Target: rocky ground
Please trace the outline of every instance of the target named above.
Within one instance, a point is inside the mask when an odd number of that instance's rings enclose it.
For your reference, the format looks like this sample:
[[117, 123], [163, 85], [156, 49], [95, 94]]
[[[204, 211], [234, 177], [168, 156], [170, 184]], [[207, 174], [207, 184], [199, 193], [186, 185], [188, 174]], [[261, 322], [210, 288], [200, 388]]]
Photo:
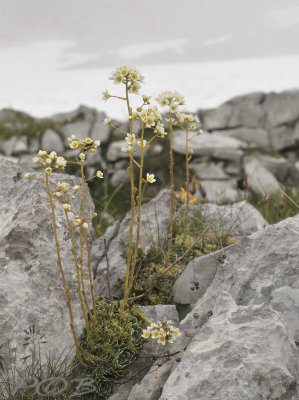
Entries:
[[[299, 394], [299, 216], [295, 215], [271, 226], [257, 209], [247, 202], [239, 184], [245, 180], [253, 194], [264, 196], [279, 194], [288, 184], [295, 185], [299, 177], [298, 145], [299, 141], [299, 90], [277, 93], [257, 93], [236, 98], [213, 110], [198, 111], [205, 133], [192, 141], [193, 157], [191, 167], [194, 176], [204, 189], [195, 192], [198, 202], [190, 207], [190, 218], [200, 213], [208, 225], [214, 223], [220, 215], [226, 214], [213, 228], [217, 233], [230, 231], [236, 242], [226, 248], [190, 260], [173, 284], [173, 305], [147, 306], [144, 310], [151, 320], [169, 318], [178, 323], [183, 335], [168, 348], [177, 355], [164, 362], [141, 359], [133, 367], [133, 373], [144, 368], [138, 378], [123, 385], [109, 398], [116, 400], [217, 399], [244, 400], [299, 400]], [[102, 153], [87, 164], [87, 174], [91, 175], [101, 166], [106, 165], [109, 183], [113, 188], [125, 179], [127, 162], [120, 150], [123, 140], [102, 123], [106, 115], [82, 106], [72, 113], [56, 115], [46, 120], [39, 120], [12, 110], [0, 111], [0, 289], [0, 323], [2, 355], [8, 357], [7, 343], [12, 340], [21, 356], [26, 356], [23, 346], [24, 329], [35, 324], [38, 335], [46, 335], [47, 343], [42, 346], [43, 354], [49, 351], [56, 355], [72, 343], [63, 289], [57, 269], [55, 248], [50, 227], [50, 214], [46, 193], [39, 182], [25, 180], [21, 174], [30, 171], [32, 155], [40, 148], [68, 154], [67, 139], [72, 133], [82, 138], [88, 136], [102, 141]], [[111, 224], [103, 236], [94, 239], [92, 243], [92, 262], [97, 294], [107, 295], [106, 265], [103, 248], [104, 238], [107, 243], [113, 294], [119, 294], [118, 280], [123, 278], [126, 263], [122, 255], [128, 244], [128, 215], [124, 209], [124, 219]], [[166, 182], [166, 172], [162, 168], [155, 172], [162, 183], [156, 196], [144, 205], [140, 246], [145, 250], [154, 245], [164, 246], [167, 234], [169, 190], [160, 190]], [[56, 217], [63, 245], [62, 257], [67, 279], [71, 281], [74, 276], [69, 237], [62, 213]], [[178, 131], [175, 135], [175, 150], [178, 162], [184, 151], [183, 134]], [[165, 149], [163, 143], [148, 149], [151, 157], [160, 159]], [[69, 286], [75, 311], [80, 307], [76, 302], [76, 287]], [[93, 202], [87, 191], [87, 206], [89, 215], [95, 210]], [[155, 353], [161, 350], [148, 343], [142, 351]], [[66, 175], [62, 178], [73, 185], [77, 182], [76, 176]], [[78, 332], [82, 331], [83, 321], [76, 317], [75, 325]], [[180, 205], [176, 213], [183, 213], [185, 205]]]

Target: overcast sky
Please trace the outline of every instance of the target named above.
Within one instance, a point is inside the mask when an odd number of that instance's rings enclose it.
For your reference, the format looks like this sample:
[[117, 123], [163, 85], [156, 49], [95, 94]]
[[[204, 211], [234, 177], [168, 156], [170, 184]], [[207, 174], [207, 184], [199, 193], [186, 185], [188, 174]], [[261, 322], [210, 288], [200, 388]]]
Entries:
[[66, 41], [70, 43], [68, 53], [90, 55], [87, 62], [84, 58], [74, 59], [70, 66], [74, 68], [81, 67], [106, 67], [114, 66], [122, 62], [146, 64], [234, 59], [241, 58], [299, 54], [299, 0], [111, 0], [0, 0], [0, 48], [19, 47], [33, 42], [56, 41]]

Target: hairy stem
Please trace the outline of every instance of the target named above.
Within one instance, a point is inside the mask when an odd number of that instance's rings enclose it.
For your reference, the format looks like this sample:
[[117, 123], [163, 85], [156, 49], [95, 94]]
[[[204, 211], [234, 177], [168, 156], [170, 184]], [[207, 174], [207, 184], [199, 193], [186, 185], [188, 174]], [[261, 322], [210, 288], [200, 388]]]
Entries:
[[174, 164], [173, 157], [173, 128], [171, 116], [171, 113], [169, 113], [169, 133], [170, 145], [169, 149], [170, 161], [170, 181], [171, 191], [170, 208], [169, 217], [168, 238], [168, 242], [167, 253], [166, 253], [164, 269], [167, 269], [168, 264], [169, 264], [172, 247], [173, 225], [173, 219], [174, 197], [174, 173], [173, 168]]
[[69, 229], [71, 238], [72, 246], [72, 251], [76, 269], [77, 281], [77, 291], [79, 296], [81, 308], [85, 322], [86, 329], [88, 342], [93, 349], [94, 347], [93, 342], [92, 342], [89, 323], [84, 304], [82, 296], [80, 278], [80, 273], [79, 266], [77, 258], [76, 251], [74, 236], [72, 226], [69, 219], [68, 214], [68, 213], [65, 209], [65, 214]]
[[75, 331], [72, 311], [70, 299], [70, 293], [65, 277], [62, 265], [60, 252], [60, 248], [57, 234], [56, 225], [56, 221], [54, 205], [51, 192], [50, 190], [48, 174], [46, 174], [46, 185], [52, 213], [52, 224], [55, 242], [57, 255], [57, 264], [60, 271], [61, 276], [67, 299], [67, 307], [69, 312], [70, 324], [75, 344], [76, 350], [76, 354], [80, 362], [84, 364], [81, 356], [79, 344], [77, 336]]
[[188, 127], [187, 125], [185, 129], [186, 137], [186, 145], [185, 149], [186, 157], [186, 180], [185, 184], [186, 194], [186, 206], [184, 220], [184, 234], [188, 233], [187, 232], [188, 225], [188, 221], [189, 201], [189, 157], [188, 138]]
[[143, 125], [141, 135], [141, 139], [140, 139], [142, 144], [141, 151], [141, 157], [139, 173], [139, 183], [137, 201], [137, 206], [138, 210], [137, 213], [137, 223], [136, 240], [134, 253], [131, 266], [130, 277], [129, 284], [124, 296], [124, 303], [126, 304], [129, 297], [130, 292], [133, 286], [135, 268], [137, 256], [140, 237], [140, 233], [141, 211], [142, 192], [143, 174], [144, 152], [143, 142], [144, 136], [144, 127]]
[[[129, 285], [129, 280], [131, 263], [133, 250], [133, 232], [134, 222], [135, 200], [135, 190], [134, 179], [133, 160], [132, 153], [130, 156], [130, 164], [128, 169], [130, 174], [131, 194], [131, 217], [130, 224], [129, 243], [129, 247], [127, 257], [127, 263], [125, 280], [124, 287], [124, 293], [126, 293], [128, 289]], [[129, 101], [128, 81], [126, 81], [126, 98], [128, 113], [130, 117], [132, 113]], [[125, 298], [121, 303], [120, 312], [120, 317], [123, 311], [126, 304]], [[129, 130], [131, 135], [133, 132], [133, 128], [132, 121], [133, 120], [129, 119], [130, 128]]]

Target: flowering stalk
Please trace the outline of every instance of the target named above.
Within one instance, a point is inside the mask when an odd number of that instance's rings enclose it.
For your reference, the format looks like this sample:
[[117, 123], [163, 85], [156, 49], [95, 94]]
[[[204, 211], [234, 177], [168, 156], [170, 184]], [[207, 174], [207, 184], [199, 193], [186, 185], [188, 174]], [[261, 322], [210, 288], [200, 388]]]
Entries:
[[[186, 172], [185, 191], [186, 197], [185, 202], [186, 200], [186, 206], [184, 218], [184, 235], [186, 235], [188, 228], [188, 219], [189, 203], [194, 203], [196, 200], [195, 196], [190, 202], [189, 182], [190, 184], [189, 171], [189, 162], [192, 158], [193, 150], [189, 149], [189, 131], [193, 131], [196, 129], [196, 125], [199, 121], [196, 115], [181, 113], [176, 113], [176, 125], [185, 131], [185, 164]], [[202, 132], [199, 130], [195, 136], [191, 137], [191, 140]]]
[[188, 221], [189, 201], [189, 162], [190, 156], [189, 158], [188, 139], [188, 125], [187, 125], [185, 130], [186, 136], [186, 142], [185, 153], [186, 157], [185, 161], [186, 167], [186, 180], [185, 184], [186, 190], [186, 206], [184, 220], [184, 234], [188, 233], [187, 232], [188, 226]]
[[[87, 259], [88, 257], [87, 263], [89, 278], [90, 288], [93, 310], [92, 314], [89, 312], [92, 319], [93, 324], [95, 324], [96, 307], [94, 293], [94, 283], [92, 277], [91, 265], [90, 254], [90, 245], [87, 234], [87, 229], [82, 224], [82, 228], [80, 230], [80, 236], [81, 258], [81, 265], [83, 265], [83, 254], [82, 233], [82, 229], [84, 232], [84, 236], [87, 248]], [[81, 170], [82, 192], [82, 219], [85, 220], [85, 180], [83, 164], [84, 160], [85, 159], [81, 160]], [[84, 296], [86, 301], [86, 304], [88, 304], [86, 297], [83, 276], [83, 268], [81, 268], [82, 286], [84, 292]]]
[[139, 171], [139, 183], [138, 187], [137, 206], [138, 210], [137, 211], [137, 226], [136, 237], [135, 248], [133, 257], [131, 265], [130, 277], [129, 282], [124, 294], [124, 299], [123, 301], [125, 305], [129, 297], [130, 292], [133, 286], [134, 276], [135, 269], [137, 256], [140, 237], [141, 210], [142, 193], [143, 175], [144, 152], [144, 147], [143, 143], [144, 139], [144, 124], [142, 128], [140, 143], [141, 141], [141, 157]]
[[[135, 200], [135, 191], [134, 178], [133, 161], [133, 157], [130, 153], [130, 162], [129, 169], [131, 189], [131, 216], [130, 225], [129, 242], [129, 246], [127, 258], [127, 264], [125, 281], [124, 288], [124, 298], [122, 302], [120, 310], [120, 314], [122, 313], [127, 301], [129, 294], [128, 292], [129, 284], [130, 269], [133, 250], [133, 230], [134, 222]], [[128, 112], [131, 117], [132, 113], [129, 101], [128, 86], [128, 79], [126, 79], [126, 99]], [[133, 128], [132, 119], [129, 119], [129, 126], [130, 124], [129, 134], [132, 135], [133, 133]]]
[[172, 246], [173, 221], [174, 196], [174, 175], [173, 168], [174, 164], [173, 157], [173, 129], [171, 117], [171, 113], [169, 113], [169, 133], [170, 143], [169, 147], [170, 163], [170, 186], [171, 190], [169, 218], [168, 237], [168, 243], [166, 256], [165, 260], [164, 269], [166, 269], [169, 263]]
[[[143, 96], [143, 102], [141, 106], [136, 108], [136, 113], [130, 106], [129, 93], [138, 94], [139, 88], [144, 78], [136, 68], [125, 65], [120, 65], [112, 74], [111, 79], [117, 84], [121, 83], [125, 85], [126, 96], [123, 97], [111, 95], [107, 90], [102, 94], [105, 101], [112, 97], [126, 101], [129, 118], [129, 133], [118, 128], [112, 123], [110, 119], [103, 121], [126, 135], [127, 147], [123, 147], [122, 151], [129, 155], [129, 160], [130, 187], [131, 207], [131, 213], [129, 237], [129, 246], [127, 254], [127, 258], [126, 273], [124, 283], [124, 296], [120, 306], [120, 316], [122, 313], [127, 303], [134, 281], [135, 268], [140, 238], [141, 216], [142, 190], [142, 186], [145, 181], [143, 177], [144, 154], [144, 150], [148, 143], [157, 137], [165, 137], [164, 125], [161, 123], [162, 117], [158, 111], [157, 107], [147, 107], [145, 110], [143, 107], [150, 104], [149, 96]], [[137, 201], [137, 214], [136, 239], [134, 248], [133, 237], [135, 217], [135, 197], [137, 189], [134, 180], [134, 165], [139, 169], [139, 177]], [[133, 132], [133, 120], [136, 120], [141, 125], [141, 135], [139, 140]], [[153, 129], [155, 135], [147, 142], [144, 138], [144, 134], [145, 128]], [[153, 174], [147, 173], [146, 181], [153, 184], [156, 180]], [[140, 163], [134, 159], [134, 153], [141, 148], [141, 156]], [[137, 143], [139, 147], [135, 148]]]
[[[86, 220], [85, 215], [85, 180], [83, 168], [83, 163], [87, 153], [94, 153], [96, 148], [100, 146], [100, 141], [94, 141], [90, 138], [78, 140], [76, 136], [72, 135], [72, 137], [68, 139], [70, 143], [70, 148], [74, 149], [81, 148], [80, 162], [69, 162], [81, 165], [82, 185], [82, 209], [83, 216], [81, 217], [74, 212], [70, 203], [75, 199], [74, 195], [70, 196], [66, 196], [69, 190], [69, 185], [67, 182], [59, 183], [54, 191], [50, 192], [49, 177], [53, 175], [52, 171], [56, 169], [64, 170], [68, 162], [62, 157], [58, 157], [54, 150], [49, 155], [46, 151], [40, 150], [37, 157], [33, 157], [33, 163], [45, 167], [46, 177], [46, 186], [52, 212], [52, 224], [56, 247], [57, 257], [57, 261], [67, 298], [67, 305], [70, 317], [70, 325], [73, 335], [75, 343], [77, 356], [81, 363], [84, 365], [80, 351], [78, 339], [74, 327], [72, 309], [70, 299], [70, 292], [67, 284], [62, 266], [60, 250], [56, 228], [55, 210], [56, 202], [60, 202], [64, 210], [66, 219], [70, 233], [72, 251], [76, 270], [77, 284], [77, 292], [79, 297], [81, 309], [85, 323], [87, 334], [87, 340], [91, 348], [94, 348], [91, 329], [88, 317], [89, 315], [94, 323], [95, 321], [90, 310], [84, 286], [83, 261], [83, 231], [87, 247], [87, 253], [89, 276], [91, 284], [91, 296], [93, 300], [93, 305], [95, 306], [93, 291], [93, 285], [91, 272], [90, 255], [90, 245], [87, 235], [88, 221], [97, 216], [95, 212], [91, 218]], [[81, 260], [77, 256], [74, 235], [74, 228], [80, 227], [80, 250]], [[80, 186], [76, 184], [73, 188], [74, 192], [80, 192]], [[97, 171], [96, 176], [103, 179], [103, 171]], [[69, 213], [75, 214], [75, 221], [70, 220]], [[24, 175], [28, 179], [41, 179], [32, 178], [30, 172]], [[53, 197], [57, 199], [54, 204]], [[94, 307], [94, 313], [96, 312]]]
[[70, 299], [70, 292], [67, 284], [62, 266], [60, 252], [60, 248], [57, 235], [56, 226], [56, 222], [54, 206], [52, 195], [50, 190], [49, 183], [48, 173], [46, 173], [46, 185], [52, 213], [52, 224], [55, 242], [57, 255], [57, 264], [59, 268], [60, 272], [67, 298], [67, 306], [69, 313], [70, 321], [70, 325], [73, 335], [76, 349], [76, 353], [79, 360], [83, 365], [83, 361], [81, 356], [79, 344], [77, 336], [74, 327], [73, 317]]
[[174, 122], [172, 118], [172, 113], [176, 113], [178, 106], [184, 104], [184, 98], [178, 92], [174, 91], [164, 91], [158, 96], [157, 100], [161, 106], [168, 106], [168, 121], [169, 127], [170, 145], [169, 149], [170, 161], [170, 178], [171, 192], [170, 207], [169, 216], [168, 239], [168, 243], [166, 255], [165, 259], [164, 270], [166, 270], [169, 263], [172, 247], [173, 225], [174, 198], [174, 173], [173, 168], [174, 164], [173, 155], [173, 126]]
[[[65, 210], [65, 215], [68, 225], [71, 237], [72, 247], [72, 251], [76, 270], [77, 282], [77, 292], [79, 296], [82, 313], [85, 321], [85, 325], [87, 334], [88, 343], [90, 344], [91, 348], [94, 348], [94, 345], [91, 336], [90, 328], [88, 319], [83, 301], [81, 289], [80, 276], [80, 271], [76, 253], [76, 249], [75, 244], [74, 235], [72, 227], [68, 214], [67, 210]], [[90, 312], [89, 307], [88, 307], [86, 311]], [[85, 306], [87, 303], [87, 307], [88, 306], [88, 302], [85, 302]]]

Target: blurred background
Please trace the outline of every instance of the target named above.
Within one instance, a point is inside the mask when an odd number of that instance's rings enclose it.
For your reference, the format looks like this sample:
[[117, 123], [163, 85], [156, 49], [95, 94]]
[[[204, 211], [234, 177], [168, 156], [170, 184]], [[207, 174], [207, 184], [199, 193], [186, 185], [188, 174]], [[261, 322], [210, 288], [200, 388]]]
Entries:
[[104, 89], [119, 90], [108, 79], [113, 68], [121, 63], [128, 63], [141, 69], [147, 80], [142, 92], [154, 96], [163, 89], [178, 90], [185, 95], [187, 110], [194, 111], [200, 108], [214, 107], [233, 96], [254, 91], [280, 91], [284, 89], [299, 87], [299, 4], [298, 0], [253, 0], [249, 1], [229, 0], [142, 1], [134, 0], [0, 0], [0, 108], [9, 107], [27, 112], [38, 117], [48, 116], [54, 113], [68, 111], [82, 104], [106, 111], [111, 117], [121, 119], [125, 117], [125, 111], [119, 102], [103, 102], [101, 94]]

